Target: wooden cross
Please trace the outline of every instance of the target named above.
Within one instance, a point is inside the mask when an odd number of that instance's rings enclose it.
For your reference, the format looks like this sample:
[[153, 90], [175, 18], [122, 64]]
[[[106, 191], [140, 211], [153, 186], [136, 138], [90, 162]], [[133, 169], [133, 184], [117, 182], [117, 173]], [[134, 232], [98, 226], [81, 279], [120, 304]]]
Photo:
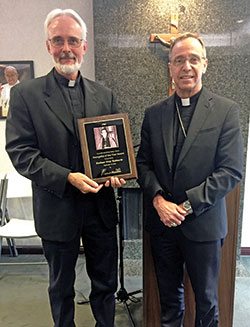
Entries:
[[[167, 47], [170, 47], [171, 43], [182, 34], [178, 33], [178, 13], [172, 13], [171, 15], [170, 30], [170, 34], [151, 34], [150, 38], [150, 42], [153, 43], [154, 43], [158, 42]], [[174, 84], [172, 78], [170, 78], [169, 83], [169, 96], [173, 94], [175, 91]]]
[[158, 42], [162, 43], [165, 46], [169, 47], [174, 39], [180, 36], [181, 34], [178, 33], [178, 13], [172, 13], [171, 15], [170, 30], [170, 34], [151, 34], [150, 41], [151, 43]]

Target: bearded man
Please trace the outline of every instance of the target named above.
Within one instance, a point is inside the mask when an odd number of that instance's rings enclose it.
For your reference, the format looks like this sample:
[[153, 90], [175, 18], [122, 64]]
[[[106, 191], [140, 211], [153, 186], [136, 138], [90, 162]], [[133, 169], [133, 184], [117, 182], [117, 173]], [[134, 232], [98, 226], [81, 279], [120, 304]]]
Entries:
[[6, 127], [6, 149], [17, 171], [32, 181], [33, 193], [33, 205], [36, 230], [42, 241], [45, 256], [49, 265], [49, 295], [54, 327], [74, 327], [74, 295], [75, 267], [79, 251], [80, 242], [82, 238], [85, 252], [87, 271], [91, 281], [90, 304], [98, 327], [114, 327], [115, 294], [117, 287], [117, 240], [116, 235], [117, 213], [113, 187], [119, 187], [126, 182], [114, 176], [104, 184], [98, 184], [84, 174], [83, 164], [77, 125], [77, 118], [112, 114], [118, 112], [112, 91], [94, 82], [82, 77], [79, 69], [87, 49], [86, 34], [86, 25], [78, 14], [72, 10], [55, 9], [49, 13], [45, 21], [46, 44], [55, 66], [48, 75], [21, 83], [12, 88], [10, 106]]

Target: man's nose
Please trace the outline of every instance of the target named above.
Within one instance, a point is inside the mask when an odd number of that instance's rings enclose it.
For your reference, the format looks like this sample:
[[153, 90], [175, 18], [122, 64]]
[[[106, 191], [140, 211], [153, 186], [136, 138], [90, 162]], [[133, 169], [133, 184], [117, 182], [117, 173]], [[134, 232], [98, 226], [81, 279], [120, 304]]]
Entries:
[[67, 40], [64, 40], [64, 43], [62, 49], [64, 52], [70, 52], [71, 50], [70, 46], [69, 45]]
[[184, 70], [191, 70], [191, 66], [189, 61], [190, 60], [186, 59], [184, 64], [183, 67]]

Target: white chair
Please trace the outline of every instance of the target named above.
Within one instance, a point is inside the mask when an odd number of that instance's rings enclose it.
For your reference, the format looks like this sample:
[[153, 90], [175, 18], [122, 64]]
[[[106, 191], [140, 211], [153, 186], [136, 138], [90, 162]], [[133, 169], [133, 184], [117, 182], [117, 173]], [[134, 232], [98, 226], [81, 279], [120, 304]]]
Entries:
[[[4, 225], [5, 221], [5, 216], [4, 218], [5, 212], [5, 211], [3, 203], [3, 199], [6, 195], [6, 183], [5, 185], [6, 179], [5, 177], [2, 173], [0, 176], [1, 183], [0, 186], [0, 227], [2, 227]], [[13, 245], [11, 242], [11, 240], [7, 239], [7, 243], [9, 247], [11, 255], [13, 255]], [[0, 255], [1, 257], [2, 243], [2, 238], [0, 238]]]
[[9, 172], [1, 182], [1, 214], [0, 239], [0, 257], [2, 252], [2, 242], [3, 238], [6, 238], [10, 253], [13, 256], [19, 256], [16, 248], [15, 239], [22, 238], [26, 238], [37, 237], [34, 224], [34, 220], [21, 219], [12, 217], [9, 217], [7, 206], [8, 199], [13, 198], [17, 198], [32, 197], [31, 181], [16, 172]]
[[3, 193], [4, 185], [5, 177], [4, 175], [0, 173], [0, 224], [2, 221], [2, 203]]

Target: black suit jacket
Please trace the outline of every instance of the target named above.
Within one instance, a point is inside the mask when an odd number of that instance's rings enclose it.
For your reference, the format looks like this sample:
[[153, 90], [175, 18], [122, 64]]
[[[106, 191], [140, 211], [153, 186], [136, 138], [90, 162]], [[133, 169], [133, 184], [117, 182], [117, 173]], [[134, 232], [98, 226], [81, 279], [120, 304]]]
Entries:
[[[73, 118], [68, 109], [62, 93], [56, 81], [52, 70], [48, 75], [36, 79], [23, 82], [12, 88], [10, 106], [6, 124], [6, 149], [14, 166], [19, 173], [32, 180], [33, 194], [33, 204], [35, 223], [38, 235], [49, 240], [66, 241], [72, 239], [79, 228], [80, 221], [79, 216], [82, 211], [83, 199], [95, 201], [104, 223], [109, 228], [113, 227], [117, 222], [116, 206], [113, 189], [104, 187], [97, 195], [83, 195], [67, 182], [67, 175], [73, 170], [74, 160], [79, 150], [79, 142], [74, 129]], [[118, 111], [111, 91], [97, 83], [83, 78], [84, 88], [86, 117], [111, 114]]]
[[185, 221], [180, 227], [187, 238], [197, 241], [208, 241], [226, 237], [227, 230], [227, 220], [225, 200], [225, 195], [233, 189], [242, 177], [243, 146], [238, 117], [239, 109], [237, 104], [230, 100], [214, 94], [204, 88], [197, 103], [177, 164], [174, 172], [173, 168], [174, 136], [173, 124], [175, 111], [174, 96], [154, 105], [146, 110], [141, 133], [141, 143], [137, 158], [138, 176], [138, 181], [146, 196], [146, 214], [147, 218], [146, 227], [151, 233], [160, 233], [165, 228], [152, 204], [153, 197], [160, 191], [167, 200], [180, 204], [188, 198], [195, 213], [187, 216]]

